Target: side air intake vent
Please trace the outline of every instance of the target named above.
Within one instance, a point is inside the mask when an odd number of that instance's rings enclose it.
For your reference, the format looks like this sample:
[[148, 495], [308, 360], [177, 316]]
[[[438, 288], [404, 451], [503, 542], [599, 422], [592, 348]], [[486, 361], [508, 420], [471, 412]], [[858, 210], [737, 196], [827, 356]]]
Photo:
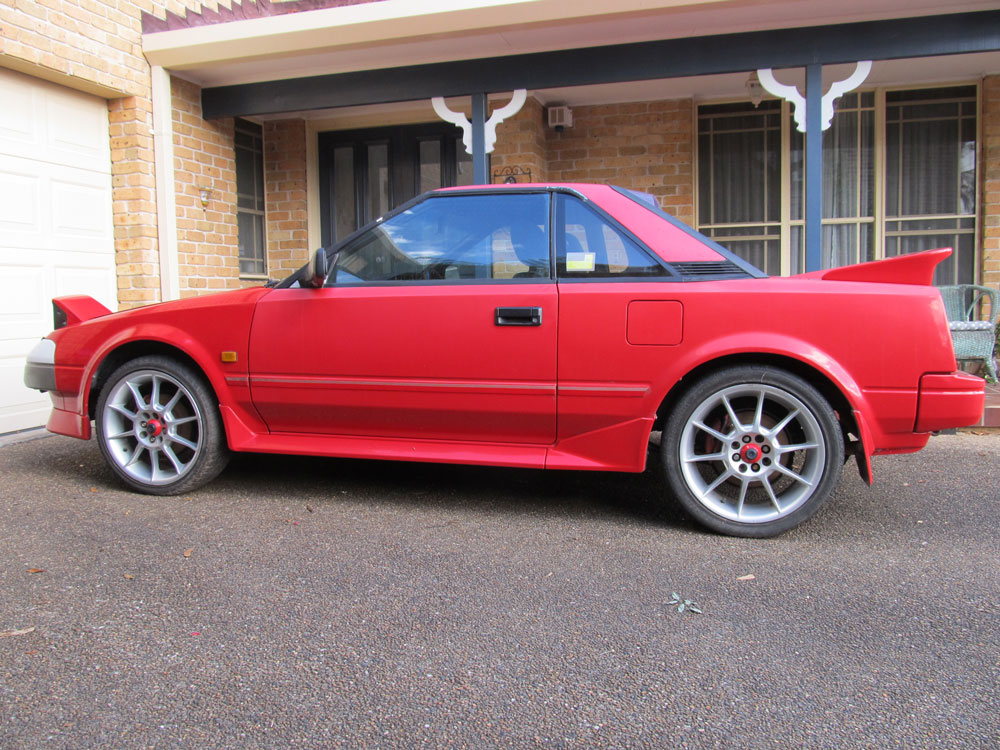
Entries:
[[682, 279], [694, 281], [723, 279], [740, 278], [746, 278], [751, 276], [732, 261], [698, 261], [696, 262], [676, 262], [671, 264], [676, 271], [681, 275]]

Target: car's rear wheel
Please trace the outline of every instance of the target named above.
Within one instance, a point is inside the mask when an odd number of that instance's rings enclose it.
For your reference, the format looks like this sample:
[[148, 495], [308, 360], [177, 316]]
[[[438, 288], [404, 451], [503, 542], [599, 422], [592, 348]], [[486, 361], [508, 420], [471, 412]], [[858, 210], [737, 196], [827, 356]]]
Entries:
[[802, 378], [776, 368], [748, 366], [723, 369], [694, 384], [679, 400], [669, 418], [662, 439], [663, 461], [669, 486], [686, 510], [704, 525], [724, 534], [757, 538], [773, 536], [797, 526], [817, 512], [839, 483], [844, 453], [843, 440], [834, 411], [820, 393]]
[[96, 428], [101, 451], [113, 471], [129, 486], [144, 493], [160, 495], [180, 494], [202, 486], [221, 472], [229, 457], [216, 399], [201, 375], [183, 363], [164, 356], [153, 355], [138, 358], [122, 365], [110, 376], [100, 394], [96, 414]]

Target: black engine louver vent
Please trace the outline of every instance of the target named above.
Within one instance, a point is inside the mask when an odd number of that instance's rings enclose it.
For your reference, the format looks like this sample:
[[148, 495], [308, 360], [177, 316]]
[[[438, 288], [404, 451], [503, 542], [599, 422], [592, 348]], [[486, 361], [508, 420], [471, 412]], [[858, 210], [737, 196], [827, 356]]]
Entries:
[[697, 261], [695, 262], [676, 262], [671, 264], [684, 280], [706, 280], [740, 278], [745, 278], [751, 276], [732, 261]]

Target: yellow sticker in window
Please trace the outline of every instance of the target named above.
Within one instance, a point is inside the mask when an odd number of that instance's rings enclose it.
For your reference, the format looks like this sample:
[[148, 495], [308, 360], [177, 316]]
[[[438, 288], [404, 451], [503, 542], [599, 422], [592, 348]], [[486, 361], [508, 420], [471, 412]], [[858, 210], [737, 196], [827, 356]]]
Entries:
[[566, 256], [566, 272], [592, 272], [595, 268], [596, 254], [591, 252], [569, 252]]

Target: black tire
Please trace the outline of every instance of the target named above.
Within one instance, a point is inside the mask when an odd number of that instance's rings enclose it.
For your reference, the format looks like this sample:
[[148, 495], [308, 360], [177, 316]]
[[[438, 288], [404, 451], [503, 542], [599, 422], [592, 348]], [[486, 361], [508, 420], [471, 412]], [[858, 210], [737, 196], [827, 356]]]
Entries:
[[694, 383], [678, 400], [666, 422], [661, 443], [664, 470], [669, 488], [690, 516], [712, 530], [731, 536], [762, 538], [776, 536], [804, 522], [819, 510], [839, 484], [844, 460], [843, 438], [835, 413], [823, 396], [804, 379], [783, 370], [762, 366], [740, 366], [720, 370]]
[[113, 372], [101, 390], [95, 415], [97, 437], [102, 454], [116, 476], [132, 489], [151, 495], [173, 495], [185, 493], [200, 487], [212, 480], [226, 467], [229, 455], [217, 399], [201, 373], [181, 362], [166, 356], [148, 355], [126, 362]]

